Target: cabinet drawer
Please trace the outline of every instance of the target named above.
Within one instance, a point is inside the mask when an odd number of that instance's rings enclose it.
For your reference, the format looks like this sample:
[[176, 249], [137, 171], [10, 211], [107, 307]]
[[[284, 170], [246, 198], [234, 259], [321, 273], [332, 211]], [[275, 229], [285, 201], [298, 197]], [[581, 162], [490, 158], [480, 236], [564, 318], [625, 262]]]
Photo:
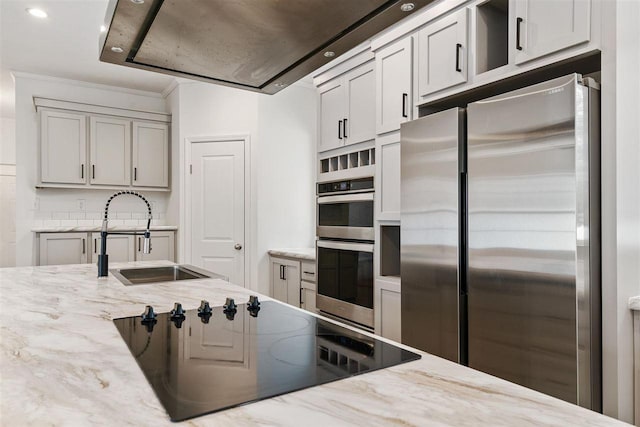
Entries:
[[301, 279], [305, 281], [316, 282], [316, 266], [315, 262], [309, 261], [303, 261], [302, 264]]

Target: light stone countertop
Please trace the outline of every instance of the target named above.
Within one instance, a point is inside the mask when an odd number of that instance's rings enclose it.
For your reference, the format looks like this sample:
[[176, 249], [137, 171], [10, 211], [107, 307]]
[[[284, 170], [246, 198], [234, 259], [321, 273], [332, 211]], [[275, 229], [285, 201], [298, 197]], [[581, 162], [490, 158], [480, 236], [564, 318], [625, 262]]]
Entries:
[[316, 248], [285, 248], [283, 249], [272, 249], [268, 251], [269, 255], [282, 257], [295, 258], [303, 260], [309, 260], [314, 261], [316, 258]]
[[632, 310], [640, 311], [640, 296], [636, 296], [629, 299], [629, 308]]
[[[0, 269], [0, 292], [2, 303], [0, 314], [0, 425], [64, 425], [75, 426], [98, 425], [173, 425], [112, 322], [113, 318], [141, 314], [148, 303], [161, 312], [169, 311], [175, 301], [181, 301], [186, 310], [196, 308], [202, 298], [209, 300], [213, 306], [223, 305], [227, 296], [243, 302], [253, 292], [217, 279], [202, 279], [179, 283], [166, 283], [125, 287], [113, 276], [97, 279], [95, 265], [28, 267]], [[425, 353], [420, 352], [423, 359], [192, 419], [179, 424], [191, 426], [390, 426], [542, 426], [585, 426], [626, 425], [613, 419]], [[129, 263], [113, 263], [112, 267], [170, 265], [164, 261]]]
[[[73, 232], [97, 232], [101, 231], [101, 225], [97, 225], [93, 226], [63, 226], [41, 227], [34, 227], [31, 231], [35, 233]], [[145, 226], [112, 225], [108, 227], [108, 231], [127, 231], [146, 230]], [[174, 231], [178, 229], [178, 226], [168, 225], [152, 225], [150, 228], [151, 231]]]

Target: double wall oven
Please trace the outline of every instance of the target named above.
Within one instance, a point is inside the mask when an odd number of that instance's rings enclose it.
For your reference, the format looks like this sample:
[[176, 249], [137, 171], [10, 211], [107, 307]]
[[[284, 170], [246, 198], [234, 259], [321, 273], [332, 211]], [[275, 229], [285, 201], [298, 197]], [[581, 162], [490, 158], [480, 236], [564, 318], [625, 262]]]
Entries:
[[332, 315], [370, 329], [374, 327], [373, 302], [373, 287], [374, 279], [373, 269], [374, 227], [374, 182], [373, 177], [322, 183], [318, 183], [317, 214], [317, 308], [327, 314]]

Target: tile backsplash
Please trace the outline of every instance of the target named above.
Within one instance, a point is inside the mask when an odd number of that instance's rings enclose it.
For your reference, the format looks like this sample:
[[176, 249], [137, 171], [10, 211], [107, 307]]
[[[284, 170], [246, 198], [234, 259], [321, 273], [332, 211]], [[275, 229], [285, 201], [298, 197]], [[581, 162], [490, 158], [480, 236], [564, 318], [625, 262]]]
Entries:
[[[73, 192], [47, 189], [39, 191], [33, 210], [33, 227], [84, 226], [100, 226], [104, 213], [104, 205], [114, 191], [83, 191]], [[120, 196], [112, 201], [109, 211], [109, 225], [145, 226], [147, 219], [146, 206], [138, 199], [132, 196]], [[166, 225], [166, 210], [168, 194], [164, 193], [154, 194], [150, 193], [145, 195], [151, 204], [153, 217], [151, 225]]]

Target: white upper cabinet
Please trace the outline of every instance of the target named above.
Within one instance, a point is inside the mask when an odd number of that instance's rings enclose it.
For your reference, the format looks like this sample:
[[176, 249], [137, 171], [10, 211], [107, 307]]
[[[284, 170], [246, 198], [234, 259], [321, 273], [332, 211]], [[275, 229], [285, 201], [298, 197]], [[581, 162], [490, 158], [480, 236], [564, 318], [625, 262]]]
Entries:
[[468, 10], [464, 8], [459, 11], [438, 20], [418, 32], [419, 90], [419, 96], [425, 96], [467, 81], [468, 55], [467, 41], [468, 35]]
[[342, 79], [337, 78], [324, 85], [319, 89], [320, 131], [320, 135], [318, 147], [319, 152], [327, 151], [339, 147], [343, 145], [343, 120], [345, 116], [345, 91]]
[[40, 122], [40, 170], [37, 187], [104, 189], [135, 188], [168, 192], [170, 185], [170, 115], [162, 113], [126, 110], [116, 108], [34, 97], [34, 101]]
[[374, 139], [376, 134], [375, 127], [375, 66], [373, 62], [369, 62], [357, 68], [345, 76], [345, 82], [347, 90], [347, 115], [344, 119], [343, 135], [345, 145], [357, 143]]
[[515, 51], [515, 63], [520, 64], [543, 56], [590, 40], [590, 0], [515, 0], [515, 18], [513, 34]]
[[90, 153], [91, 163], [90, 180], [91, 184], [114, 185], [130, 185], [131, 143], [131, 122], [127, 120], [101, 117], [91, 117], [90, 126]]
[[355, 68], [342, 76], [333, 79], [319, 87], [319, 109], [320, 131], [318, 151], [322, 152], [348, 145], [375, 139], [375, 64], [371, 61]]
[[168, 125], [159, 123], [138, 122], [133, 121], [133, 177], [132, 183], [134, 186], [155, 187], [168, 187], [169, 183], [169, 130]]
[[87, 175], [86, 160], [86, 115], [45, 110], [40, 115], [41, 145], [41, 181], [48, 183], [79, 184], [85, 184]]
[[412, 37], [407, 37], [375, 53], [376, 71], [376, 132], [380, 134], [400, 129], [400, 123], [411, 120], [412, 102]]

